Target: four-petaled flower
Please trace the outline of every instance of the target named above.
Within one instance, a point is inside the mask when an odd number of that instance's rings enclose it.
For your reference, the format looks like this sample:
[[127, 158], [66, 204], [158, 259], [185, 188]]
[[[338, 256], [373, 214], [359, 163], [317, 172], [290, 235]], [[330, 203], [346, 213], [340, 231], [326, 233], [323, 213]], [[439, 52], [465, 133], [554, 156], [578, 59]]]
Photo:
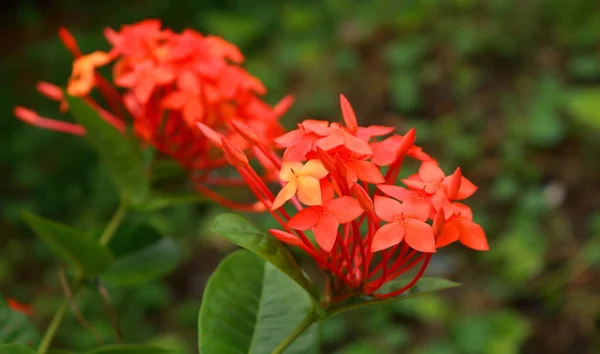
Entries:
[[338, 233], [338, 228], [340, 224], [346, 224], [354, 220], [364, 212], [359, 203], [356, 199], [349, 196], [344, 196], [334, 199], [333, 189], [325, 187], [323, 190], [323, 206], [312, 206], [302, 209], [293, 217], [288, 222], [288, 226], [297, 230], [307, 230], [312, 228], [318, 245], [326, 252], [330, 252], [336, 240]]
[[374, 203], [375, 211], [378, 217], [388, 223], [379, 228], [373, 238], [371, 249], [373, 252], [385, 249], [393, 246], [404, 240], [410, 247], [418, 251], [431, 253], [436, 252], [435, 239], [432, 227], [426, 223], [429, 216], [429, 206], [425, 204], [410, 204], [406, 202], [402, 204], [394, 199], [380, 196], [375, 196]]
[[319, 180], [327, 176], [329, 172], [325, 169], [321, 161], [315, 159], [309, 161], [305, 164], [295, 161], [290, 161], [284, 162], [280, 172], [280, 177], [286, 184], [279, 193], [275, 199], [271, 208], [273, 210], [280, 208], [284, 203], [294, 197], [297, 191], [299, 201], [307, 205], [322, 205], [322, 198]]

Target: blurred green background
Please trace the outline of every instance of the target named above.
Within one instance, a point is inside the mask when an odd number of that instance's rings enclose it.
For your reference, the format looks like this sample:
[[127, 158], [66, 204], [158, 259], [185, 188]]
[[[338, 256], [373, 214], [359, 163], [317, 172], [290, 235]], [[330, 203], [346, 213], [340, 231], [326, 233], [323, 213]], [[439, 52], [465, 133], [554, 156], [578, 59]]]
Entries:
[[[340, 354], [395, 353], [435, 354], [600, 353], [600, 4], [595, 0], [406, 0], [402, 1], [300, 0], [293, 1], [239, 0], [138, 0], [134, 1], [16, 0], [5, 2], [0, 23], [2, 42], [0, 118], [0, 293], [34, 305], [36, 312], [31, 321], [43, 329], [63, 296], [56, 276], [56, 260], [21, 221], [21, 209], [91, 230], [100, 229], [117, 206], [118, 196], [93, 152], [82, 139], [27, 126], [12, 116], [14, 104], [32, 107], [49, 116], [58, 117], [57, 106], [34, 92], [37, 79], [65, 85], [70, 69], [70, 55], [61, 45], [56, 34], [57, 25], [65, 25], [76, 35], [84, 52], [108, 48], [101, 31], [106, 26], [117, 27], [147, 18], [159, 18], [176, 30], [187, 28], [220, 35], [240, 46], [247, 57], [246, 68], [265, 82], [271, 104], [289, 92], [296, 96], [296, 104], [284, 122], [289, 126], [304, 117], [339, 120], [338, 94], [346, 94], [362, 123], [396, 125], [401, 132], [416, 126], [418, 142], [450, 171], [457, 165], [480, 189], [470, 202], [487, 233], [492, 251], [483, 254], [452, 245], [436, 255], [428, 272], [462, 282], [463, 287], [437, 295], [335, 317], [322, 324], [322, 352]], [[142, 286], [111, 291], [126, 341], [161, 341], [181, 348], [181, 353], [195, 353], [197, 313], [205, 281], [223, 256], [235, 248], [207, 230], [220, 209], [204, 206], [181, 206], [152, 214], [152, 225], [182, 245], [182, 262], [167, 278]], [[110, 342], [112, 336], [111, 323], [96, 293], [87, 290], [76, 303], [94, 328]], [[56, 345], [79, 351], [98, 344], [93, 335], [72, 318], [62, 327]]]

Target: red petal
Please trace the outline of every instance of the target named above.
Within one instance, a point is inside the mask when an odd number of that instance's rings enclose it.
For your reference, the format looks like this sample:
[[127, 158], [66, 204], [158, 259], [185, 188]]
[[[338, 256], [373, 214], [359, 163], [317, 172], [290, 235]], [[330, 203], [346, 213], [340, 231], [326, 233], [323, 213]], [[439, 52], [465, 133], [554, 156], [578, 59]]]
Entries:
[[315, 226], [318, 221], [322, 211], [323, 211], [323, 208], [319, 206], [313, 207], [308, 207], [301, 210], [294, 216], [289, 220], [287, 224], [290, 228], [298, 230], [307, 230]]
[[380, 142], [375, 142], [371, 144], [371, 146], [373, 153], [371, 160], [374, 164], [381, 166], [386, 166], [392, 164], [396, 160], [399, 147], [402, 137], [397, 135], [393, 136]]
[[359, 179], [366, 182], [376, 184], [384, 183], [385, 179], [380, 170], [381, 169], [371, 162], [358, 160], [353, 160], [351, 163], [355, 170]]
[[343, 138], [344, 142], [344, 146], [351, 151], [355, 152], [359, 154], [368, 155], [372, 155], [373, 151], [367, 142], [348, 133], [344, 133]]
[[312, 149], [311, 143], [303, 139], [298, 142], [298, 143], [287, 148], [284, 153], [284, 160], [299, 161], [299, 162], [305, 160], [307, 155]]
[[312, 132], [318, 135], [323, 136], [327, 136], [331, 133], [331, 129], [329, 127], [329, 123], [326, 121], [324, 121], [308, 119], [309, 120], [304, 120], [301, 124], [303, 128], [307, 131]]
[[435, 239], [432, 227], [424, 222], [417, 220], [413, 219], [406, 222], [405, 225], [406, 230], [405, 241], [410, 247], [416, 250], [421, 252], [432, 253], [436, 252]]
[[393, 132], [396, 129], [393, 127], [389, 127], [383, 126], [374, 125], [364, 128], [359, 128], [359, 132], [360, 131], [364, 134], [368, 135], [369, 137], [376, 136], [381, 136], [386, 135]]
[[321, 193], [323, 204], [324, 205], [328, 204], [330, 202], [334, 199], [335, 195], [333, 185], [329, 180], [330, 179], [324, 179], [320, 180]]
[[189, 126], [192, 126], [194, 122], [201, 119], [204, 114], [204, 108], [202, 104], [200, 99], [191, 99], [187, 98], [190, 99], [184, 107], [183, 114], [184, 119], [186, 120]]
[[148, 102], [150, 98], [155, 87], [155, 83], [150, 76], [144, 76], [138, 80], [136, 84], [132, 89], [134, 94], [139, 101], [144, 104]]
[[457, 194], [455, 199], [458, 200], [466, 199], [467, 198], [474, 194], [477, 189], [477, 186], [476, 186], [466, 178], [462, 176], [461, 180], [460, 187]]
[[471, 208], [466, 205], [463, 204], [458, 202], [456, 202], [452, 204], [453, 208], [453, 214], [454, 214], [468, 220], [472, 220], [473, 217]]
[[344, 144], [344, 138], [341, 134], [337, 133], [334, 133], [330, 135], [320, 139], [316, 142], [316, 146], [326, 151], [332, 150], [333, 149]]
[[162, 101], [162, 105], [164, 108], [176, 110], [183, 109], [181, 108], [185, 105], [187, 98], [187, 96], [181, 91], [173, 91], [165, 96], [165, 97]]
[[407, 155], [412, 157], [422, 162], [428, 162], [432, 163], [437, 164], [437, 161], [436, 161], [430, 156], [424, 152], [423, 152], [422, 148], [416, 146], [412, 146], [408, 151]]
[[357, 133], [358, 126], [354, 110], [345, 96], [341, 94], [340, 97], [340, 103], [343, 117], [347, 130], [352, 133]]
[[444, 226], [443, 226], [441, 234], [437, 237], [436, 242], [436, 247], [443, 247], [458, 240], [460, 232], [459, 230], [458, 223], [456, 218], [452, 219], [452, 220], [445, 222]]
[[363, 213], [363, 209], [357, 200], [351, 197], [347, 196], [343, 196], [333, 200], [326, 206], [327, 211], [331, 213], [338, 220], [340, 224], [345, 224], [350, 222], [354, 220]]
[[303, 136], [303, 132], [298, 129], [296, 129], [274, 139], [275, 144], [279, 147], [290, 147], [297, 143], [302, 137]]
[[432, 206], [429, 200], [421, 198], [415, 196], [407, 201], [403, 203], [406, 214], [410, 216], [415, 219], [422, 221], [426, 221], [429, 217], [432, 211]]
[[392, 222], [384, 225], [379, 228], [374, 235], [371, 245], [371, 252], [376, 252], [380, 250], [386, 249], [395, 245], [401, 242], [405, 235], [405, 228], [398, 222]]
[[485, 233], [481, 226], [469, 220], [461, 219], [459, 223], [460, 234], [459, 239], [462, 244], [468, 247], [473, 249], [482, 251], [489, 250], [489, 246], [486, 238]]
[[407, 185], [410, 189], [420, 191], [425, 190], [427, 184], [422, 181], [417, 180], [409, 178], [410, 179], [403, 179], [402, 182]]
[[420, 167], [418, 173], [420, 178], [425, 182], [431, 182], [442, 181], [446, 175], [444, 173], [438, 165], [428, 162], [423, 162]]
[[448, 198], [451, 199], [456, 199], [461, 183], [462, 177], [462, 176], [460, 168], [459, 166], [452, 175], [444, 178], [444, 185], [446, 186]]
[[395, 218], [401, 214], [404, 210], [403, 206], [397, 201], [393, 199], [376, 195], [374, 201], [374, 205], [377, 216], [381, 219], [387, 222], [391, 222], [395, 220]]
[[329, 214], [322, 214], [314, 228], [315, 239], [319, 246], [325, 251], [330, 252], [334, 245], [336, 240], [339, 223], [333, 215]]
[[376, 186], [380, 190], [385, 194], [401, 201], [405, 201], [408, 200], [414, 196], [414, 192], [402, 187], [393, 185], [385, 184], [380, 184]]

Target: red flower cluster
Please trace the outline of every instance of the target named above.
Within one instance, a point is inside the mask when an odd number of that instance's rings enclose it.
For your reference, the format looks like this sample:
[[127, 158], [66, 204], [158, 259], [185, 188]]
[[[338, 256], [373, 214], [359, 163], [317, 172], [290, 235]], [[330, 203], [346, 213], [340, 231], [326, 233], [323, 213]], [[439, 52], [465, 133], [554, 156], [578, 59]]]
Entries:
[[[334, 302], [356, 293], [381, 297], [395, 296], [413, 286], [423, 274], [432, 254], [439, 248], [456, 241], [476, 250], [487, 250], [488, 246], [484, 232], [480, 226], [473, 222], [470, 208], [458, 202], [472, 195], [478, 189], [457, 170], [447, 177], [435, 161], [414, 144], [415, 130], [411, 130], [403, 136], [391, 134], [394, 128], [378, 126], [359, 127], [353, 109], [345, 98], [341, 95], [341, 106], [345, 125], [323, 121], [307, 120], [299, 124], [297, 129], [275, 139], [277, 146], [285, 149], [282, 160], [255, 136], [249, 128], [237, 127], [243, 136], [256, 144], [279, 170], [279, 181], [283, 188], [275, 196], [248, 163], [247, 156], [225, 137], [217, 144], [223, 148], [226, 158], [235, 166], [259, 199], [280, 223], [284, 230], [272, 229], [271, 233], [282, 242], [299, 247], [313, 257], [320, 267], [330, 274], [329, 290]], [[386, 294], [376, 292], [386, 283], [410, 270], [422, 263], [415, 277], [400, 289]], [[419, 172], [402, 181], [405, 187], [394, 185], [406, 155], [421, 161]], [[283, 206], [290, 201], [298, 210], [292, 217]], [[312, 243], [306, 232], [312, 230], [316, 242]], [[379, 250], [382, 256], [374, 257]]]
[[[201, 123], [225, 136], [243, 150], [248, 151], [252, 148], [231, 127], [232, 121], [239, 121], [250, 127], [264, 141], [271, 141], [284, 132], [277, 119], [289, 109], [293, 101], [291, 97], [285, 98], [273, 108], [258, 98], [267, 92], [262, 83], [239, 66], [245, 59], [236, 46], [218, 37], [206, 36], [192, 30], [184, 30], [181, 34], [162, 28], [159, 20], [146, 20], [135, 24], [123, 26], [119, 32], [106, 28], [105, 36], [112, 48], [107, 52], [97, 51], [86, 55], [82, 54], [75, 39], [64, 28], [59, 31], [62, 41], [75, 57], [67, 91], [70, 95], [82, 97], [108, 122], [124, 132], [127, 124], [131, 123], [136, 136], [143, 142], [170, 156], [194, 173], [193, 179], [199, 189], [220, 201], [224, 201], [207, 187], [206, 183], [227, 185], [228, 181], [213, 179], [209, 176], [214, 169], [228, 164], [218, 150], [196, 130], [196, 123]], [[28, 123], [45, 128], [80, 135], [86, 134], [84, 128], [74, 124], [45, 118], [26, 108], [16, 106], [15, 115]], [[37, 88], [42, 94], [61, 103], [61, 111], [69, 110], [61, 89], [49, 83], [41, 82]], [[114, 63], [112, 69], [114, 86], [95, 70], [110, 63]], [[95, 87], [106, 102], [106, 109], [88, 95]]]

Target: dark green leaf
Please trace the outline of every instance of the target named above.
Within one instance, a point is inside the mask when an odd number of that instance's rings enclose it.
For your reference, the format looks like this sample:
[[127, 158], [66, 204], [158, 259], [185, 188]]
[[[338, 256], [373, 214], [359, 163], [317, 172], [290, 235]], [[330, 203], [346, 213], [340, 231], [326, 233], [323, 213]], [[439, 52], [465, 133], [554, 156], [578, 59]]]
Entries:
[[127, 286], [144, 284], [168, 273], [176, 266], [179, 258], [179, 250], [177, 246], [171, 239], [165, 238], [155, 243], [140, 250], [117, 259], [109, 269], [101, 275], [101, 279], [108, 284], [115, 286]]
[[[371, 297], [353, 298], [344, 303], [334, 306], [327, 311], [331, 316], [348, 310], [369, 306], [403, 300], [429, 294], [443, 290], [460, 286], [460, 284], [443, 278], [431, 277], [422, 277], [412, 288], [400, 295], [395, 297], [382, 299]], [[379, 292], [382, 293], [388, 293], [401, 288], [406, 285], [406, 281], [401, 280], [397, 280], [386, 283]]]
[[65, 261], [78, 269], [81, 274], [85, 276], [94, 276], [107, 269], [112, 262], [113, 258], [108, 248], [101, 245], [95, 240], [67, 226], [50, 220], [44, 219], [27, 212], [22, 214], [26, 221], [33, 230], [49, 247], [53, 252]]
[[124, 200], [130, 201], [134, 205], [140, 205], [146, 198], [149, 192], [149, 178], [146, 172], [141, 152], [129, 139], [129, 138], [103, 119], [98, 113], [81, 99], [67, 95], [67, 101], [76, 121], [86, 129], [86, 138], [96, 150], [108, 168], [114, 181], [117, 185]]
[[222, 214], [216, 218], [211, 230], [220, 234], [232, 242], [255, 253], [269, 262], [292, 279], [309, 293], [318, 311], [323, 310], [320, 306], [319, 297], [314, 285], [308, 280], [292, 256], [285, 246], [275, 238], [260, 231], [245, 219], [239, 215], [233, 214]]
[[162, 236], [153, 226], [136, 220], [126, 219], [119, 227], [108, 245], [111, 252], [116, 259], [126, 255], [133, 253], [149, 246], [161, 240]]
[[[226, 354], [243, 353], [256, 354], [271, 353], [301, 322], [311, 308], [309, 297], [298, 285], [272, 265], [248, 251], [243, 250], [235, 252], [223, 260], [209, 280], [204, 294], [199, 316], [199, 349], [201, 353], [213, 353]], [[285, 354], [302, 353], [315, 353], [316, 333], [314, 324], [286, 350]]]
[[[0, 294], [0, 344], [9, 343], [19, 344], [36, 345], [39, 339], [37, 331], [29, 321], [25, 314], [12, 310], [6, 303]], [[6, 350], [13, 348], [9, 346], [3, 346], [4, 351], [0, 350], [0, 353], [4, 354], [12, 353]], [[15, 354], [21, 352], [15, 351]]]
[[37, 353], [33, 350], [23, 345], [19, 344], [3, 344], [5, 345], [0, 345], [0, 354], [34, 354]]
[[160, 347], [148, 345], [110, 345], [87, 352], [87, 354], [168, 354], [173, 352], [171, 351]]

